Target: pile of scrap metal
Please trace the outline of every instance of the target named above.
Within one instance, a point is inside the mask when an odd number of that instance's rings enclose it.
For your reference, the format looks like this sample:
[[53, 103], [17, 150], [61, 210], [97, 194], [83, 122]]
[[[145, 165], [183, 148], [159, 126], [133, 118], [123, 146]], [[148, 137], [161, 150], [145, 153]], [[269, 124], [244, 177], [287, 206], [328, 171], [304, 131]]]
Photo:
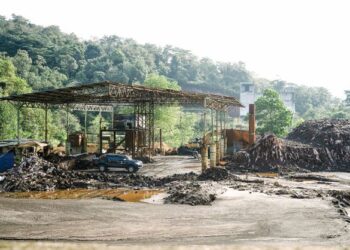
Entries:
[[87, 188], [105, 188], [126, 187], [130, 186], [139, 187], [153, 187], [163, 185], [163, 181], [145, 176], [138, 175], [112, 174], [108, 174], [100, 172], [94, 172], [72, 171], [60, 168], [55, 164], [36, 156], [32, 156], [25, 159], [18, 165], [8, 170], [0, 175], [0, 192], [11, 192], [20, 191], [24, 192], [29, 191], [46, 191], [60, 189]]
[[96, 156], [95, 154], [91, 154], [85, 153], [67, 156], [52, 153], [44, 157], [44, 159], [52, 163], [56, 164], [59, 168], [69, 170], [84, 169], [88, 169], [94, 167], [93, 164], [93, 160]]
[[280, 139], [271, 134], [263, 137], [251, 146], [234, 154], [227, 158], [230, 162], [227, 167], [232, 170], [241, 171], [255, 171], [262, 172], [271, 171], [275, 172], [302, 171], [350, 171], [350, 121], [346, 120], [316, 120], [305, 122], [297, 127], [288, 135], [286, 139]]
[[12, 139], [10, 140], [4, 140], [0, 141], [0, 172], [2, 172], [13, 167], [16, 161], [19, 162], [22, 157], [26, 157], [34, 155], [38, 155], [43, 156], [48, 150], [48, 144], [37, 140], [27, 139]]
[[0, 192], [16, 192], [39, 191], [46, 191], [67, 189], [86, 188], [96, 189], [124, 187], [143, 188], [141, 187], [149, 188], [160, 187], [165, 188], [172, 182], [177, 183], [180, 181], [194, 181], [197, 179], [197, 175], [193, 173], [183, 174], [178, 174], [162, 178], [158, 178], [135, 174], [125, 174], [118, 172], [110, 172], [110, 173], [94, 171], [73, 171], [60, 168], [57, 164], [52, 163], [36, 156], [32, 156], [24, 159], [21, 163], [5, 172], [0, 174]]

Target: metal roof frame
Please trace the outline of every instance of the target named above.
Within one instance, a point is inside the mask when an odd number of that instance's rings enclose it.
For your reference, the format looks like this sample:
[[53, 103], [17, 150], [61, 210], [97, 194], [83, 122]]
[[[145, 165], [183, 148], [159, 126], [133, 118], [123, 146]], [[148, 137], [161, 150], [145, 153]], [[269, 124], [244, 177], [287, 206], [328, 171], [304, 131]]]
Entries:
[[108, 112], [111, 106], [117, 105], [127, 105], [145, 102], [150, 102], [156, 105], [195, 105], [204, 106], [211, 109], [220, 110], [226, 110], [231, 106], [244, 107], [236, 98], [227, 96], [182, 91], [167, 89], [163, 89], [147, 87], [140, 85], [129, 85], [107, 81], [98, 83], [84, 84], [77, 86], [29, 93], [18, 95], [14, 95], [0, 98], [0, 101], [8, 101], [17, 103], [22, 106], [38, 108], [53, 107], [60, 107], [67, 106], [72, 109], [83, 110], [104, 110]]

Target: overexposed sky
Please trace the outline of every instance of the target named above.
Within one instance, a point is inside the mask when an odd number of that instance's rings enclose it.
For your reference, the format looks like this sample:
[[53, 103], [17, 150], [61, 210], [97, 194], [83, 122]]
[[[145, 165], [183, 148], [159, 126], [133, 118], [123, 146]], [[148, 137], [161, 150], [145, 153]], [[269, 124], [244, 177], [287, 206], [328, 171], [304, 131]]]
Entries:
[[263, 77], [270, 79], [281, 79], [310, 86], [322, 86], [327, 88], [336, 96], [344, 98], [344, 89], [350, 89], [350, 0], [344, 0], [1, 0], [0, 15], [10, 17], [12, 13], [23, 16], [35, 24], [44, 25], [58, 25], [62, 31], [75, 34], [84, 39], [99, 38], [105, 35], [116, 35], [127, 38], [132, 38], [141, 43], [151, 43], [163, 46], [168, 44], [190, 50], [199, 57], [209, 57], [216, 61], [245, 62], [248, 69]]

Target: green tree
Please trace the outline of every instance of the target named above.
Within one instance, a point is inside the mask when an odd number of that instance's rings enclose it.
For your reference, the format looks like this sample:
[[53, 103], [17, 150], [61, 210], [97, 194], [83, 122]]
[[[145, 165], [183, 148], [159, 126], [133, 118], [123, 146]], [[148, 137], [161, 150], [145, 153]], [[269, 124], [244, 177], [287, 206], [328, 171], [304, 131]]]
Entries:
[[[155, 128], [161, 128], [163, 132], [163, 141], [169, 145], [174, 146], [179, 146], [182, 142], [186, 142], [194, 136], [194, 130], [195, 118], [191, 115], [186, 115], [182, 112], [181, 107], [177, 106], [173, 106], [169, 107], [155, 107]], [[145, 79], [144, 85], [150, 87], [168, 89], [179, 90], [181, 89], [177, 82], [168, 80], [166, 77], [152, 74]]]
[[259, 97], [255, 103], [256, 105], [256, 115], [258, 126], [258, 132], [261, 133], [271, 132], [279, 136], [283, 136], [287, 133], [287, 129], [291, 126], [292, 122], [292, 113], [284, 104], [280, 98], [277, 92], [271, 89], [266, 89], [261, 97]]
[[[16, 75], [16, 69], [13, 64], [10, 60], [4, 57], [0, 57], [0, 96], [5, 96], [15, 94], [20, 94], [30, 92], [30, 88], [27, 85], [25, 81]], [[16, 132], [17, 122], [15, 114], [16, 114], [16, 109], [13, 104], [2, 102], [0, 104], [0, 139], [13, 138], [16, 136]]]

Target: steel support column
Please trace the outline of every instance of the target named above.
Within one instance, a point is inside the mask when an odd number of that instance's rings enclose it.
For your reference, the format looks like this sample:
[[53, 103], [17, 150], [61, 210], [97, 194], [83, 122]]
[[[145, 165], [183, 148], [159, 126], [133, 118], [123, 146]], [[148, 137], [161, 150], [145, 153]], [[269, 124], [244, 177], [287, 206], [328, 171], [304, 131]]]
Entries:
[[66, 108], [66, 155], [70, 155], [70, 149], [69, 134], [69, 107], [67, 103]]
[[163, 152], [162, 137], [162, 130], [160, 127], [159, 132], [159, 136], [160, 150], [160, 154], [163, 155], [164, 155]]
[[220, 152], [221, 154], [220, 145], [220, 130], [219, 117], [220, 111], [216, 110], [216, 165], [219, 165], [219, 162], [221, 158]]
[[99, 151], [101, 155], [103, 151], [103, 139], [102, 124], [102, 120], [101, 109], [99, 112], [99, 119], [100, 117], [99, 124]]
[[87, 117], [88, 113], [87, 109], [85, 109], [84, 116], [84, 152], [87, 152], [87, 138], [88, 140], [87, 135]]
[[224, 123], [223, 121], [224, 131], [223, 135], [224, 137], [224, 155], [228, 154], [227, 153], [227, 137], [226, 126], [226, 122], [227, 116], [226, 118], [227, 112], [225, 109], [224, 114]]
[[207, 114], [207, 110], [206, 99], [204, 99], [203, 108], [204, 108], [203, 117], [203, 132], [202, 145], [201, 152], [202, 168], [202, 172], [206, 170], [208, 166], [208, 143], [206, 140], [207, 123], [206, 118]]
[[45, 136], [44, 134], [46, 144], [48, 141], [48, 125], [47, 127], [48, 119], [48, 105], [46, 102], [45, 106], [45, 110], [44, 108], [45, 112], [45, 119], [44, 130]]
[[20, 142], [20, 113], [21, 105], [16, 105], [17, 113], [17, 139], [19, 145]]

